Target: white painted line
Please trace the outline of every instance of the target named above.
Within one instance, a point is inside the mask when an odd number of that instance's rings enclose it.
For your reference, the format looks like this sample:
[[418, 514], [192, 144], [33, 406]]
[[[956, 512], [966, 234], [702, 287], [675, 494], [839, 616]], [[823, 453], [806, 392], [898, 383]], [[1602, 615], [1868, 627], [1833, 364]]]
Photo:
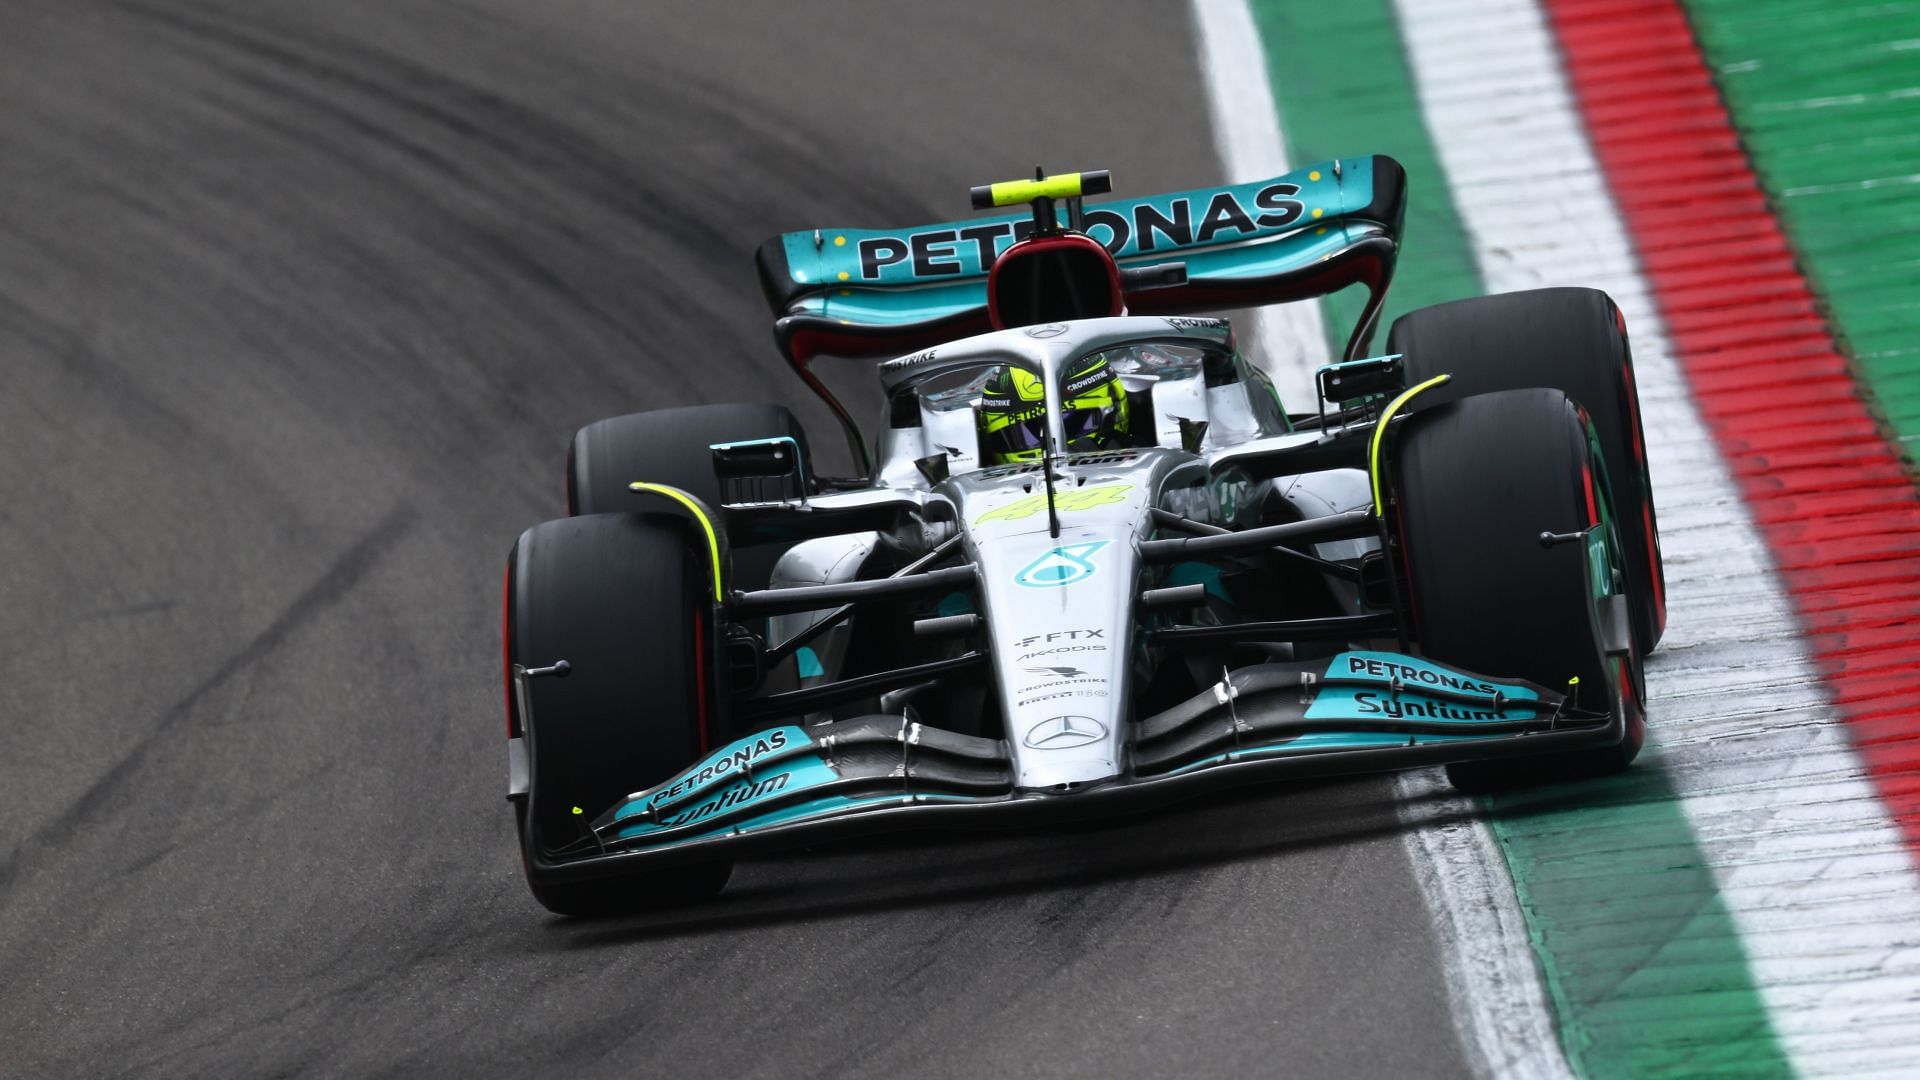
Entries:
[[1551, 1079], [1571, 1076], [1506, 861], [1480, 815], [1479, 802], [1455, 794], [1439, 769], [1399, 773], [1394, 784], [1411, 862], [1432, 914], [1436, 941], [1445, 969], [1457, 1035], [1476, 1076]]
[[[1217, 151], [1228, 183], [1239, 183], [1274, 177], [1287, 171], [1287, 157], [1257, 27], [1245, 0], [1194, 0], [1195, 23]], [[1290, 410], [1307, 410], [1317, 399], [1312, 379], [1313, 369], [1332, 360], [1319, 302], [1311, 301], [1253, 310], [1250, 339], [1253, 359], [1272, 376], [1283, 401]]]
[[[1569, 1077], [1525, 925], [1504, 860], [1475, 803], [1454, 795], [1436, 771], [1402, 775], [1395, 781], [1409, 858], [1431, 912], [1458, 1040], [1476, 1075]], [[1242, 182], [1286, 172], [1285, 147], [1257, 28], [1245, 0], [1194, 0], [1194, 12], [1218, 151], [1229, 181]], [[1310, 301], [1256, 312], [1255, 340], [1285, 402], [1314, 401], [1312, 370], [1329, 359], [1320, 303]]]
[[1426, 118], [1485, 278], [1494, 292], [1550, 285], [1598, 284], [1621, 305], [1631, 332], [1667, 568], [1670, 623], [1664, 644], [1649, 663], [1650, 754], [1671, 779], [1749, 955], [1750, 966], [1787, 1055], [1802, 1074], [1848, 1074], [1866, 1068], [1920, 1074], [1920, 877], [1866, 775], [1812, 665], [1763, 544], [1690, 397], [1567, 88], [1554, 41], [1533, 0], [1398, 0], [1402, 31]]

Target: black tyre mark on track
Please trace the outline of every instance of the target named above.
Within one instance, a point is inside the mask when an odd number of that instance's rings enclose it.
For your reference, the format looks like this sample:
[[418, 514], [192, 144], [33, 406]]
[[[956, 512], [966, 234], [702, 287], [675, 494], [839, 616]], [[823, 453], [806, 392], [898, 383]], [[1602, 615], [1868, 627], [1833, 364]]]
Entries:
[[[337, 558], [316, 580], [287, 604], [277, 616], [162, 714], [159, 720], [63, 810], [54, 815], [32, 835], [27, 849], [62, 845], [82, 823], [108, 817], [123, 809], [119, 796], [148, 757], [187, 722], [201, 700], [280, 648], [305, 623], [343, 601], [385, 554], [399, 542], [413, 526], [416, 514], [409, 508], [395, 508]], [[23, 857], [18, 854], [0, 869], [0, 908]]]

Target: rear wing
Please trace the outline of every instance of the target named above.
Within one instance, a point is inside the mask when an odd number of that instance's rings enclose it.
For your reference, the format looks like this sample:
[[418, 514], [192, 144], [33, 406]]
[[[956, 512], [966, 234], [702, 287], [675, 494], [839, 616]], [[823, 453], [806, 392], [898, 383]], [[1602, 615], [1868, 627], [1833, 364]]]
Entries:
[[[1063, 205], [1061, 223], [1085, 232], [1106, 247], [1123, 270], [1184, 261], [1185, 283], [1155, 285], [1151, 274], [1129, 275], [1126, 308], [1133, 314], [1191, 314], [1314, 298], [1357, 283], [1367, 286], [1371, 298], [1347, 345], [1348, 358], [1362, 353], [1392, 274], [1404, 212], [1405, 172], [1392, 157], [1370, 156], [1329, 161], [1264, 181], [1089, 205], [1075, 222]], [[1008, 215], [891, 230], [821, 229], [787, 233], [764, 242], [757, 254], [758, 271], [782, 351], [800, 368], [815, 356], [893, 356], [989, 329], [986, 278], [996, 256], [1033, 229], [1028, 215]]]
[[[1082, 206], [1076, 195], [1057, 210], [1039, 209], [1104, 246], [1118, 265], [1124, 306], [1131, 314], [1182, 315], [1311, 299], [1360, 283], [1369, 295], [1344, 349], [1347, 360], [1364, 355], [1394, 270], [1405, 207], [1405, 172], [1393, 158], [1377, 155], [1328, 161], [1264, 181]], [[853, 417], [808, 367], [816, 356], [893, 357], [991, 329], [987, 280], [997, 257], [1036, 227], [1032, 216], [1008, 215], [892, 230], [820, 229], [782, 234], [761, 245], [756, 258], [761, 286], [774, 316], [776, 341], [801, 379], [832, 409], [846, 433], [856, 462], [870, 471], [871, 455]], [[1155, 272], [1156, 264], [1182, 263], [1183, 272]]]

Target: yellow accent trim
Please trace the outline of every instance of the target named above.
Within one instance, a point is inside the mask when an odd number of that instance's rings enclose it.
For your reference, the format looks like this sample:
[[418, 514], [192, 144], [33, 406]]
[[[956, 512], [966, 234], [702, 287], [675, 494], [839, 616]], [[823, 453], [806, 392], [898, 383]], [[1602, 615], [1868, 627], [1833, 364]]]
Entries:
[[1310, 181], [1317, 181], [1321, 179], [1321, 173], [1316, 170], [1309, 172], [1309, 177]]
[[1029, 202], [1039, 197], [1070, 198], [1082, 195], [1082, 173], [1076, 172], [1049, 177], [1043, 180], [1021, 180], [996, 183], [989, 186], [994, 206], [1000, 207]]
[[1325, 211], [1321, 208], [1315, 208], [1312, 212], [1312, 217], [1316, 219], [1321, 218]]
[[688, 510], [699, 523], [704, 531], [711, 555], [713, 592], [716, 602], [723, 600], [720, 550], [714, 526], [698, 502], [685, 492], [670, 486], [636, 481], [628, 485], [631, 491], [658, 494], [675, 500]]
[[1064, 406], [1068, 411], [1096, 408], [1111, 408], [1117, 405], [1116, 388], [1120, 397], [1124, 397], [1124, 388], [1115, 380], [1086, 391], [1064, 402]]
[[843, 281], [847, 281], [850, 277], [850, 273], [846, 271], [840, 271], [838, 274], [838, 280]]
[[846, 237], [843, 235], [839, 236], [836, 236], [834, 240], [834, 245], [837, 247], [845, 246], [846, 242]]
[[1403, 406], [1415, 396], [1429, 389], [1449, 382], [1452, 375], [1443, 373], [1405, 390], [1390, 402], [1377, 423], [1371, 440], [1369, 452], [1369, 474], [1373, 497], [1373, 508], [1376, 518], [1384, 515], [1384, 495], [1380, 475], [1380, 460], [1384, 437], [1389, 423]]
[[[1109, 484], [1090, 487], [1069, 489], [1058, 492], [1054, 500], [1057, 511], [1069, 513], [1112, 505], [1126, 501], [1134, 489], [1133, 484]], [[1043, 492], [1018, 499], [989, 511], [974, 521], [975, 526], [998, 521], [1016, 521], [1031, 517], [1045, 509], [1047, 497]]]

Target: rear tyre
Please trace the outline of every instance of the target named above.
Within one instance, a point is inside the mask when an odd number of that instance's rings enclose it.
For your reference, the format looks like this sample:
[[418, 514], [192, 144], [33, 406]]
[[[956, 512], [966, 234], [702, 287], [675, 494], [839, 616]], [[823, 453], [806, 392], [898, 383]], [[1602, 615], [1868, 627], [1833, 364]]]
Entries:
[[[718, 404], [641, 412], [605, 419], [581, 428], [571, 443], [568, 460], [568, 513], [574, 516], [645, 509], [646, 498], [630, 491], [627, 485], [636, 479], [671, 486], [694, 495], [708, 506], [719, 507], [726, 501], [714, 471], [710, 446], [719, 443], [791, 436], [799, 447], [803, 468], [810, 459], [805, 436], [797, 419], [784, 406], [763, 404]], [[735, 547], [730, 584], [745, 589], [765, 588], [775, 563], [789, 545], [781, 544], [745, 544]], [[811, 484], [811, 476], [803, 471], [802, 482]]]
[[1451, 373], [1452, 381], [1420, 398], [1425, 406], [1489, 392], [1538, 386], [1559, 389], [1586, 409], [1597, 432], [1623, 544], [1635, 643], [1644, 656], [1657, 645], [1665, 625], [1664, 576], [1630, 349], [1622, 316], [1606, 293], [1588, 288], [1551, 288], [1467, 299], [1416, 310], [1396, 320], [1389, 334], [1388, 351], [1404, 354], [1409, 386], [1441, 373]]
[[1634, 760], [1645, 737], [1637, 649], [1616, 660], [1604, 655], [1588, 613], [1597, 587], [1579, 541], [1541, 546], [1541, 533], [1568, 534], [1602, 524], [1607, 543], [1606, 595], [1618, 590], [1622, 559], [1610, 508], [1596, 476], [1596, 438], [1583, 410], [1558, 390], [1539, 388], [1481, 395], [1420, 412], [1408, 421], [1392, 454], [1392, 481], [1415, 636], [1428, 657], [1491, 676], [1518, 676], [1559, 691], [1578, 677], [1582, 706], [1620, 708], [1626, 716], [1626, 738], [1618, 745], [1564, 753], [1449, 765], [1449, 781], [1462, 790], [1478, 791], [1617, 772]]
[[717, 694], [712, 660], [715, 652], [706, 570], [686, 537], [685, 522], [669, 515], [603, 514], [545, 522], [523, 533], [510, 556], [507, 586], [506, 663], [542, 667], [566, 659], [569, 673], [530, 680], [531, 719], [510, 711], [509, 731], [525, 737], [531, 767], [529, 795], [517, 809], [528, 884], [539, 903], [562, 915], [597, 915], [708, 898], [723, 888], [732, 867], [722, 863], [587, 882], [559, 880], [553, 867], [582, 848], [587, 823], [628, 794], [657, 784], [693, 762], [704, 751]]

